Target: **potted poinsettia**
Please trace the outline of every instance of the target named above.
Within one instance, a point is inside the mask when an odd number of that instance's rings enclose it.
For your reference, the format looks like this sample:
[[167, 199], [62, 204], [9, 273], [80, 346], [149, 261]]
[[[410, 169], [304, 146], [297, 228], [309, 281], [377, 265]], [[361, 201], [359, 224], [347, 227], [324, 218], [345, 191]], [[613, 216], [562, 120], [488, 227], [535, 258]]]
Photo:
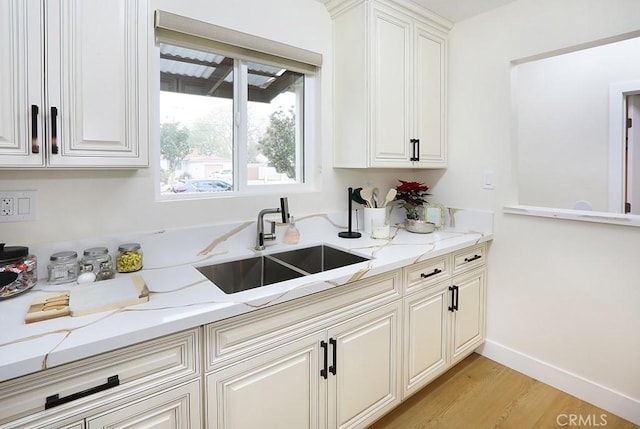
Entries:
[[424, 220], [424, 215], [425, 211], [423, 205], [429, 203], [425, 198], [428, 194], [428, 186], [423, 183], [399, 180], [400, 184], [395, 188], [397, 193], [395, 198], [406, 211], [406, 217], [405, 226], [408, 231], [422, 233], [433, 232], [435, 225]]

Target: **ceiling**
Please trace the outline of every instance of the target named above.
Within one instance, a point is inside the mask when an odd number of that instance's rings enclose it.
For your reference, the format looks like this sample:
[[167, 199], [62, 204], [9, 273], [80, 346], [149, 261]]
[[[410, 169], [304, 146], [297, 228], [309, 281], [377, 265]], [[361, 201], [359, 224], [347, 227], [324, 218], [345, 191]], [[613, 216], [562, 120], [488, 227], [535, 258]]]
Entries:
[[415, 3], [420, 5], [445, 18], [455, 23], [471, 17], [488, 11], [512, 2], [516, 0], [411, 0]]

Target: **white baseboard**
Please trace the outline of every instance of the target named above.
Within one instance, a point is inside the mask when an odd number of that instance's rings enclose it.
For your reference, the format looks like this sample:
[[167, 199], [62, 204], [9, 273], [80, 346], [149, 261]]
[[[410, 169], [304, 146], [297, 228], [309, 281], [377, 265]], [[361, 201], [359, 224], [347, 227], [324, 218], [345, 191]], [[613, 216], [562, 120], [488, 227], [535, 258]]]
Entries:
[[475, 351], [488, 358], [569, 394], [603, 409], [611, 413], [636, 424], [640, 425], [640, 401], [632, 398], [586, 379], [495, 342], [488, 340], [483, 345]]

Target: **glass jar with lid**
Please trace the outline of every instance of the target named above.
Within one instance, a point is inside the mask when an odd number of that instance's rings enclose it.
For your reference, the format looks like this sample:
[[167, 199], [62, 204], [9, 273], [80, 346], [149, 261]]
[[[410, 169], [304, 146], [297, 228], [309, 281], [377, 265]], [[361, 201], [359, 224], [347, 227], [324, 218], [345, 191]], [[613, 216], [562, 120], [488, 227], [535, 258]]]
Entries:
[[143, 254], [139, 243], [127, 243], [119, 246], [118, 249], [118, 254], [116, 258], [116, 270], [120, 273], [126, 273], [138, 271], [143, 267]]
[[100, 267], [98, 272], [96, 275], [96, 281], [98, 281], [112, 279], [115, 277], [115, 271], [113, 268], [112, 262], [110, 261], [105, 261], [100, 264]]
[[101, 264], [104, 262], [111, 262], [112, 260], [107, 247], [92, 247], [94, 248], [85, 249], [83, 253], [83, 257], [79, 263], [80, 267], [88, 264], [92, 265], [94, 274], [97, 274], [100, 269]]
[[22, 246], [7, 246], [3, 243], [0, 243], [0, 299], [10, 298], [11, 297], [27, 291], [37, 284], [37, 261], [35, 255], [30, 255], [28, 247]]
[[62, 284], [76, 281], [78, 276], [80, 267], [77, 260], [77, 252], [73, 251], [64, 251], [55, 253], [50, 256], [50, 262], [47, 267], [48, 271], [48, 282], [51, 284]]

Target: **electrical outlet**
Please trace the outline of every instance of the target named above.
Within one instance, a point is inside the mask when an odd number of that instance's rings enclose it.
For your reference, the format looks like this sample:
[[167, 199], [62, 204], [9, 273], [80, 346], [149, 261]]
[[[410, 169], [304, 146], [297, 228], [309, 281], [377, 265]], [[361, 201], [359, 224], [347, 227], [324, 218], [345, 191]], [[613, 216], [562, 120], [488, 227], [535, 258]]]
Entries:
[[0, 204], [0, 216], [13, 216], [14, 212], [14, 198], [10, 197], [5, 197], [1, 199]]
[[36, 218], [36, 191], [0, 191], [0, 222], [15, 222], [35, 220]]

